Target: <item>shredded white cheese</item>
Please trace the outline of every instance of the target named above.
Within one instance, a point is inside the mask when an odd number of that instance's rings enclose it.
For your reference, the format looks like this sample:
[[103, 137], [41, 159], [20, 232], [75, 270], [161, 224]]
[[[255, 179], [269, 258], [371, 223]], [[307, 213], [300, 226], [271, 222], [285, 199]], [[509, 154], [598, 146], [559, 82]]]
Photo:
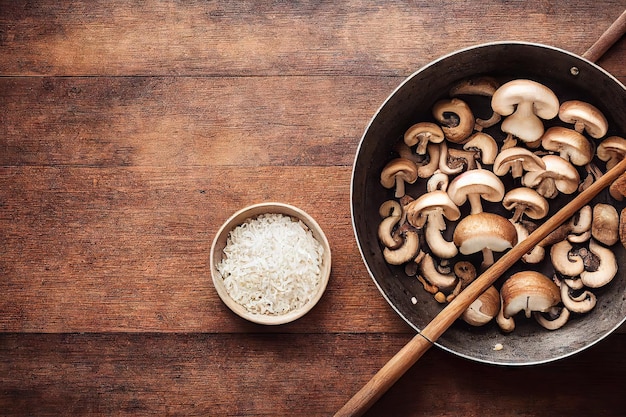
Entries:
[[279, 214], [263, 214], [254, 219], [248, 219], [242, 224], [233, 229], [228, 236], [223, 258], [216, 267], [223, 278], [226, 290], [233, 299], [252, 313], [271, 315], [282, 315], [300, 308], [313, 298], [320, 283], [323, 248], [306, 225], [285, 215]]

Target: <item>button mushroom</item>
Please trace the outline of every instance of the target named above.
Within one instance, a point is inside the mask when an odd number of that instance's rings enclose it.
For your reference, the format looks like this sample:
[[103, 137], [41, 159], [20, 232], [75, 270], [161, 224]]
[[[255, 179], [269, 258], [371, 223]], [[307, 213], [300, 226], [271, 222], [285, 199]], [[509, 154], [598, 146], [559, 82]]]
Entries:
[[427, 282], [438, 289], [438, 291], [448, 291], [454, 288], [457, 282], [457, 278], [452, 272], [448, 273], [442, 273], [438, 270], [433, 257], [430, 254], [426, 253], [420, 263], [420, 268], [422, 276]]
[[558, 113], [559, 119], [566, 123], [574, 124], [574, 129], [581, 134], [584, 130], [593, 138], [598, 139], [602, 137], [607, 133], [608, 127], [608, 123], [602, 112], [592, 104], [578, 100], [571, 100], [562, 103]]
[[411, 126], [404, 134], [404, 143], [410, 147], [411, 147], [417, 144], [415, 152], [420, 155], [426, 154], [428, 143], [441, 143], [444, 139], [444, 134], [441, 128], [437, 124], [429, 122], [420, 122]]
[[428, 157], [425, 163], [418, 166], [418, 178], [428, 178], [434, 174], [439, 167], [440, 154], [441, 152], [439, 144], [433, 143], [429, 143], [427, 146], [427, 151]]
[[392, 265], [401, 265], [415, 258], [419, 251], [419, 236], [416, 230], [415, 230], [409, 228], [401, 233], [404, 242], [398, 247], [394, 249], [386, 247], [383, 250], [383, 255], [386, 262]]
[[583, 259], [579, 254], [575, 254], [571, 252], [573, 248], [572, 244], [567, 239], [553, 244], [550, 249], [551, 262], [555, 270], [562, 275], [569, 277], [574, 277], [579, 275], [584, 271], [585, 267]]
[[524, 214], [533, 219], [540, 219], [545, 217], [548, 213], [549, 205], [547, 200], [532, 188], [524, 187], [519, 187], [513, 189], [506, 193], [502, 201], [504, 208], [508, 210], [514, 210], [514, 214], [511, 221], [515, 223], [522, 219]]
[[[462, 80], [450, 89], [449, 93], [451, 97], [464, 96], [462, 95], [492, 97], [495, 92], [500, 85], [498, 81], [492, 77], [483, 76], [464, 80]], [[475, 118], [476, 130], [490, 127], [496, 124], [501, 120], [501, 116], [495, 112], [487, 119]]]
[[522, 185], [533, 188], [540, 194], [545, 197], [550, 199], [554, 198], [558, 195], [559, 191], [565, 194], [571, 194], [577, 191], [580, 180], [579, 173], [571, 163], [556, 155], [547, 155], [541, 158], [545, 165], [545, 170], [527, 172], [522, 178]]
[[417, 180], [418, 174], [418, 166], [412, 161], [405, 158], [395, 158], [388, 163], [381, 172], [380, 183], [386, 188], [393, 188], [395, 185], [395, 197], [399, 198], [405, 196], [405, 182], [412, 184]]
[[557, 305], [561, 300], [560, 292], [558, 286], [549, 278], [540, 272], [534, 271], [522, 271], [514, 274], [505, 281], [500, 290], [500, 294], [502, 298], [502, 311], [505, 318], [511, 318], [519, 312], [524, 311], [527, 318], [530, 318], [533, 311], [545, 312], [549, 311], [552, 307]]
[[555, 126], [548, 129], [542, 137], [542, 145], [544, 149], [551, 151], [557, 152], [561, 158], [568, 161], [577, 166], [583, 166], [589, 163], [592, 159], [594, 154], [591, 143], [580, 133], [574, 130], [565, 128], [560, 126]]
[[464, 217], [456, 226], [453, 236], [453, 241], [461, 254], [468, 255], [482, 251], [483, 257], [483, 268], [490, 266], [494, 263], [493, 251], [500, 252], [512, 248], [517, 242], [517, 232], [513, 224], [503, 217], [494, 213], [482, 212]]
[[592, 310], [595, 306], [597, 302], [597, 296], [587, 289], [575, 297], [572, 293], [572, 289], [563, 281], [559, 282], [560, 290], [560, 297], [563, 304], [569, 311], [576, 313], [586, 313]]
[[503, 116], [507, 116], [501, 124], [502, 131], [520, 139], [525, 142], [533, 142], [539, 140], [544, 131], [543, 119], [549, 120], [557, 116], [559, 109], [559, 100], [552, 90], [546, 86], [535, 81], [524, 79], [517, 79], [506, 83], [499, 87], [493, 95], [491, 103], [492, 109]]
[[493, 167], [493, 172], [499, 176], [504, 176], [510, 171], [513, 178], [520, 178], [526, 172], [545, 170], [545, 164], [543, 160], [526, 148], [518, 147], [511, 147], [501, 151], [494, 160]]
[[490, 286], [475, 300], [470, 305], [461, 315], [461, 319], [473, 326], [482, 326], [490, 322], [498, 313], [500, 309], [500, 296], [498, 291], [494, 286]]
[[570, 311], [563, 306], [554, 306], [547, 312], [545, 314], [541, 312], [533, 312], [533, 316], [539, 324], [543, 327], [548, 330], [556, 330], [562, 327], [566, 324], [569, 319], [570, 315]]
[[441, 258], [450, 258], [455, 257], [458, 251], [455, 244], [444, 239], [442, 232], [446, 230], [446, 225], [444, 217], [452, 221], [456, 221], [460, 216], [460, 211], [444, 190], [435, 190], [422, 195], [407, 205], [405, 209], [407, 214], [407, 221], [415, 227], [420, 228], [425, 227], [425, 240], [432, 253]]
[[383, 219], [379, 225], [378, 230], [378, 237], [382, 244], [386, 247], [393, 249], [397, 248], [402, 244], [402, 240], [400, 236], [394, 235], [393, 231], [395, 227], [401, 220], [403, 211], [400, 203], [395, 200], [389, 200], [380, 205], [379, 213]]
[[469, 199], [471, 214], [483, 212], [481, 198], [490, 202], [498, 202], [502, 200], [505, 191], [504, 184], [493, 172], [480, 168], [464, 172], [453, 179], [448, 186], [448, 193], [453, 202], [458, 206], [462, 206]]
[[593, 217], [591, 227], [591, 233], [594, 238], [605, 245], [611, 246], [618, 242], [619, 238], [619, 214], [613, 205], [602, 203], [598, 203], [593, 208]]
[[599, 288], [609, 283], [616, 275], [618, 268], [614, 252], [598, 243], [592, 238], [589, 243], [589, 251], [600, 259], [598, 267], [594, 270], [585, 270], [580, 274], [580, 278], [583, 284], [590, 288]]
[[599, 159], [606, 162], [606, 169], [608, 170], [615, 166], [618, 162], [622, 160], [626, 154], [626, 139], [616, 136], [610, 136], [602, 141], [597, 148], [597, 155]]
[[476, 132], [468, 138], [467, 142], [463, 146], [463, 150], [470, 150], [479, 152], [481, 163], [490, 165], [495, 163], [494, 162], [498, 153], [498, 146], [494, 138], [489, 134], [482, 132]]
[[469, 106], [463, 100], [456, 98], [439, 100], [432, 108], [432, 113], [435, 119], [442, 125], [442, 129], [446, 138], [451, 142], [456, 143], [463, 143], [470, 135], [473, 131], [475, 123], [475, 118]]

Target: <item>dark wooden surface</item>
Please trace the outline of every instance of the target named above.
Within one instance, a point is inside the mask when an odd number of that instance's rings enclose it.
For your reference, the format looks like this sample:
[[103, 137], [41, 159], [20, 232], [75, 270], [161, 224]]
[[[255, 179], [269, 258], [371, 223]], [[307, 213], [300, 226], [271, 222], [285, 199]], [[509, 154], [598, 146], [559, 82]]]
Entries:
[[[329, 416], [340, 407], [414, 334], [382, 298], [363, 266], [352, 232], [349, 201], [351, 167], [360, 136], [380, 104], [406, 76], [439, 56], [473, 44], [499, 40], [518, 40], [544, 43], [582, 54], [625, 9], [624, 1], [528, 1], [303, 2], [49, 1], [15, 2], [1, 0], [0, 15], [0, 415], [184, 415]], [[507, 368], [473, 363], [437, 349], [430, 351], [368, 412], [367, 416], [626, 415], [624, 392], [626, 333], [620, 330], [581, 354], [551, 364], [525, 368]], [[270, 200], [295, 204], [316, 218], [328, 235], [334, 260], [330, 285], [318, 306], [307, 316], [289, 325], [267, 328], [248, 323], [233, 315], [219, 300], [209, 280], [208, 253], [215, 232], [230, 214], [245, 205]], [[626, 39], [620, 40], [598, 63], [626, 83]]]

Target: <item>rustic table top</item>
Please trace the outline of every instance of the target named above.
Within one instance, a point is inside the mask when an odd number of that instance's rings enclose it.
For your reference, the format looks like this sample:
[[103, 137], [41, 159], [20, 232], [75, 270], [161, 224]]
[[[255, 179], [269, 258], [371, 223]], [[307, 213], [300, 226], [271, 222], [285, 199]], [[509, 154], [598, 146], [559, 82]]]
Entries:
[[[285, 415], [328, 416], [338, 409], [415, 334], [382, 297], [364, 267], [352, 231], [349, 200], [352, 163], [362, 133], [378, 107], [403, 79], [435, 58], [467, 46], [490, 41], [515, 40], [544, 43], [582, 54], [624, 10], [624, 0], [530, 2], [419, 1], [349, 2], [53, 1], [18, 2], [2, 0], [0, 4], [0, 405], [1, 415]], [[577, 356], [543, 366], [511, 368], [472, 363], [434, 347], [369, 410], [367, 416], [623, 415], [626, 333], [620, 330]], [[334, 256], [330, 283], [320, 303], [306, 317], [285, 326], [264, 327], [240, 320], [219, 299], [209, 279], [208, 253], [215, 233], [228, 216], [244, 206], [268, 200], [294, 204], [315, 217], [327, 234]], [[626, 83], [626, 39], [620, 40], [597, 63]]]

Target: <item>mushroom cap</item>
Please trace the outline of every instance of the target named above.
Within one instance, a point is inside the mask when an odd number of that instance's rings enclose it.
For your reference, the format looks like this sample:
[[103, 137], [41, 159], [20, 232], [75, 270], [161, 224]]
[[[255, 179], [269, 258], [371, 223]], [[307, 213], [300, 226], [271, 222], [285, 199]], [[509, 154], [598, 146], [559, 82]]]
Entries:
[[492, 320], [498, 313], [500, 309], [500, 294], [494, 286], [490, 286], [462, 313], [461, 318], [470, 325], [477, 326], [481, 326], [486, 324]]
[[504, 282], [500, 290], [500, 294], [502, 298], [502, 309], [505, 317], [511, 317], [524, 309], [527, 317], [531, 317], [531, 312], [535, 311], [546, 312], [561, 301], [560, 291], [556, 284], [549, 278], [540, 272], [530, 270], [528, 271], [522, 271], [514, 274]]
[[591, 137], [598, 139], [606, 135], [608, 128], [608, 123], [603, 113], [596, 107], [589, 103], [577, 100], [571, 100], [562, 103], [559, 110], [558, 117], [564, 122], [574, 124], [576, 130], [582, 133], [583, 128]]
[[483, 163], [489, 165], [493, 164], [498, 153], [498, 146], [494, 138], [489, 134], [482, 132], [476, 132], [468, 138], [463, 147], [464, 150], [476, 150], [480, 151], [480, 158]]
[[457, 220], [460, 216], [459, 208], [454, 203], [449, 196], [446, 191], [440, 190], [435, 190], [424, 194], [408, 204], [405, 208], [407, 215], [407, 221], [415, 227], [419, 228], [423, 227], [427, 220], [429, 214], [439, 212], [445, 217], [452, 221]]
[[510, 171], [512, 172], [514, 176], [521, 175], [521, 171], [530, 171], [545, 170], [545, 164], [541, 158], [526, 148], [516, 146], [505, 149], [500, 152], [495, 159], [493, 166], [494, 173], [499, 176], [503, 176]]
[[502, 131], [513, 135], [527, 142], [533, 142], [540, 138], [544, 130], [544, 126], [540, 119], [551, 119], [557, 116], [559, 108], [559, 102], [557, 97], [551, 89], [544, 85], [534, 81], [525, 79], [516, 79], [508, 82], [499, 87], [493, 95], [491, 105], [493, 110], [497, 113], [507, 117], [502, 123], [501, 127]]
[[435, 119], [443, 125], [442, 129], [446, 138], [451, 142], [456, 143], [463, 143], [470, 135], [474, 128], [475, 122], [475, 118], [468, 104], [462, 100], [457, 98], [443, 99], [436, 102], [432, 109], [432, 113]]
[[619, 214], [617, 210], [613, 205], [602, 203], [598, 203], [593, 208], [593, 217], [591, 227], [591, 234], [596, 240], [610, 247], [619, 241]]
[[519, 187], [513, 189], [506, 193], [502, 201], [503, 206], [508, 210], [512, 210], [516, 209], [520, 206], [524, 208], [524, 214], [533, 219], [541, 219], [547, 215], [549, 208], [549, 204], [547, 200], [533, 189], [528, 187]]
[[457, 224], [453, 236], [453, 241], [459, 248], [460, 253], [467, 255], [478, 252], [484, 249], [489, 249], [497, 252], [501, 252], [514, 246], [517, 242], [517, 232], [514, 225], [502, 216], [493, 213], [481, 212], [482, 213], [472, 214], [465, 217]]
[[549, 179], [553, 179], [557, 190], [566, 194], [571, 194], [577, 190], [579, 185], [580, 177], [579, 173], [571, 163], [556, 155], [547, 155], [541, 158], [545, 165], [545, 170], [541, 171], [532, 171], [525, 174], [522, 179], [522, 184], [528, 187], [535, 188], [539, 186], [543, 180]]
[[626, 156], [626, 139], [618, 136], [610, 136], [602, 141], [597, 148], [597, 154], [599, 159], [607, 162], [606, 166], [607, 170], [610, 169]]
[[409, 183], [413, 183], [418, 179], [417, 173], [418, 169], [416, 164], [411, 160], [404, 158], [395, 158], [388, 162], [381, 172], [381, 184], [386, 188], [391, 188], [395, 185], [396, 177], [400, 177], [403, 180]]
[[501, 201], [504, 195], [505, 191], [504, 185], [500, 179], [491, 171], [484, 169], [473, 169], [462, 173], [453, 179], [448, 186], [448, 193], [453, 202], [458, 206], [463, 205], [470, 194], [475, 194], [479, 195], [484, 199], [491, 202], [496, 202]]
[[426, 153], [428, 143], [441, 143], [444, 139], [444, 134], [441, 128], [437, 124], [429, 122], [420, 122], [411, 126], [404, 134], [404, 143], [411, 147], [417, 144], [416, 153], [422, 155]]
[[476, 95], [489, 97], [493, 95], [499, 86], [499, 82], [495, 78], [487, 76], [480, 76], [478, 77], [465, 79], [454, 85], [449, 91], [449, 95], [453, 97], [459, 95]]
[[555, 126], [548, 129], [542, 137], [542, 145], [544, 149], [551, 151], [558, 152], [561, 158], [569, 161], [575, 165], [582, 166], [588, 164], [593, 157], [594, 152], [591, 143], [580, 133], [574, 130], [559, 126]]

